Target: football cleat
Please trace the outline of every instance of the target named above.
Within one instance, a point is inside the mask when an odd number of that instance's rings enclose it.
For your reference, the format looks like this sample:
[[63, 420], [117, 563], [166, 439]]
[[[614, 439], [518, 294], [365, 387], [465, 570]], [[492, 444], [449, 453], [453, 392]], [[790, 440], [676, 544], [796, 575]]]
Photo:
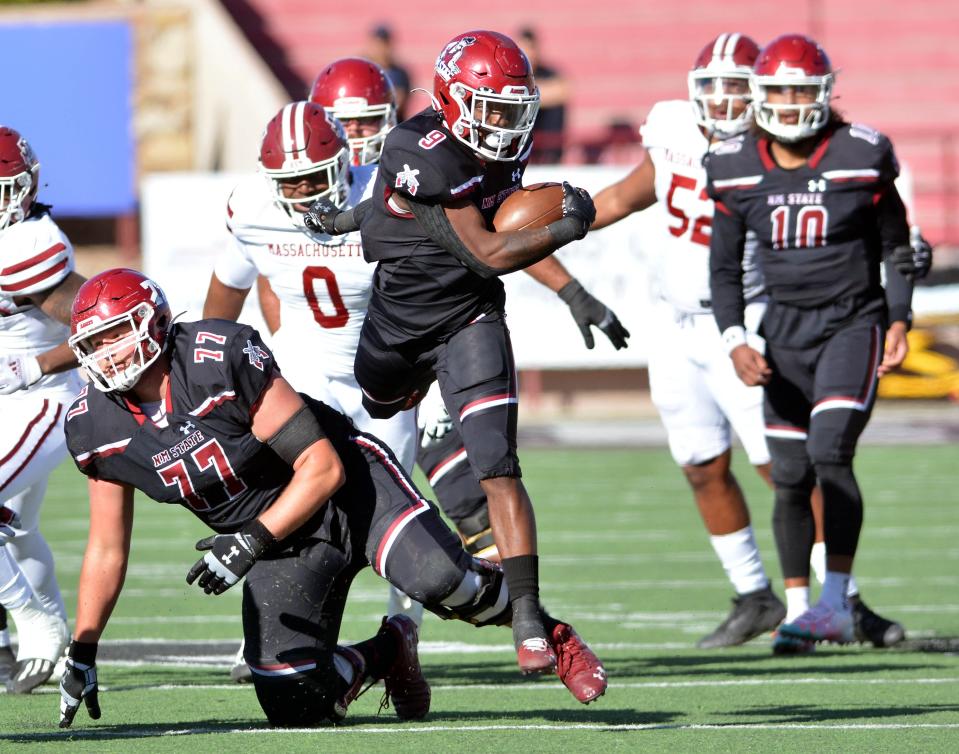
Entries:
[[556, 673], [575, 698], [584, 705], [594, 701], [604, 694], [607, 688], [607, 674], [601, 661], [570, 625], [564, 623], [560, 623], [554, 627], [552, 634], [552, 643], [557, 659]]
[[781, 656], [788, 656], [809, 654], [815, 651], [815, 642], [804, 639], [800, 639], [782, 634], [780, 631], [776, 631], [773, 636], [772, 649], [774, 655]]
[[522, 641], [517, 648], [517, 661], [523, 675], [541, 674], [550, 672], [557, 668], [557, 657], [553, 648], [546, 639], [539, 637], [532, 637]]
[[11, 646], [0, 646], [0, 683], [3, 683], [10, 678], [16, 663], [16, 658]]
[[854, 632], [856, 640], [862, 643], [869, 642], [876, 648], [890, 647], [903, 641], [905, 637], [905, 632], [903, 627], [900, 623], [888, 620], [872, 611], [858, 596], [850, 598], [852, 612]]
[[353, 670], [353, 680], [340, 697], [335, 700], [329, 719], [335, 723], [341, 722], [347, 715], [349, 705], [365, 691], [363, 684], [367, 679], [365, 662], [361, 654], [352, 648], [337, 646], [333, 652], [346, 660], [351, 666]]
[[430, 710], [431, 691], [428, 683], [422, 673], [418, 657], [418, 632], [415, 622], [406, 615], [399, 614], [388, 618], [384, 618], [380, 633], [386, 632], [392, 635], [396, 643], [397, 656], [383, 679], [386, 689], [384, 701], [390, 700], [398, 717], [402, 720], [422, 719]]
[[837, 611], [820, 601], [789, 623], [785, 623], [779, 627], [779, 633], [788, 637], [816, 642], [825, 641], [837, 643], [850, 643], [855, 640], [852, 611]]
[[786, 608], [769, 586], [759, 590], [734, 597], [732, 609], [727, 617], [714, 631], [697, 642], [697, 648], [708, 649], [740, 645], [764, 633], [775, 629], [782, 621], [786, 614]]
[[22, 661], [17, 661], [10, 676], [5, 685], [8, 694], [28, 694], [48, 680], [53, 674], [55, 662], [40, 658], [30, 658]]

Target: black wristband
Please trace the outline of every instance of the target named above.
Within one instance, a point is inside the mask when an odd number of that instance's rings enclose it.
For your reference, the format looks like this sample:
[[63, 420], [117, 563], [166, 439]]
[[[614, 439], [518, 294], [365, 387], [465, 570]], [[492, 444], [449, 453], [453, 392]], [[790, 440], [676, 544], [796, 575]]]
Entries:
[[584, 225], [584, 221], [580, 218], [574, 215], [570, 215], [549, 224], [546, 227], [550, 232], [556, 243], [556, 248], [562, 247], [573, 241], [581, 239], [585, 236]]
[[573, 278], [560, 289], [557, 294], [561, 300], [569, 306], [572, 302], [580, 293], [584, 292], [584, 289], [577, 279]]
[[247, 537], [254, 549], [254, 557], [257, 558], [276, 544], [277, 540], [265, 525], [258, 519], [253, 519], [242, 527], [240, 533]]
[[71, 641], [68, 650], [68, 656], [76, 662], [91, 666], [95, 664], [98, 647], [98, 642], [81, 642], [75, 639]]

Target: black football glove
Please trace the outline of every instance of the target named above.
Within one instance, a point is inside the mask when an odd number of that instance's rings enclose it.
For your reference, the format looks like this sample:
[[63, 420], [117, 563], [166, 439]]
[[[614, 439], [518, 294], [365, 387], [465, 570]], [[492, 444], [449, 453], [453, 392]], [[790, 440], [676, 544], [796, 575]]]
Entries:
[[595, 219], [596, 212], [592, 198], [585, 189], [574, 187], [564, 181], [562, 185], [564, 194], [563, 203], [563, 218], [574, 217], [580, 220], [582, 225], [581, 231], [576, 240], [584, 237]]
[[187, 584], [193, 584], [198, 578], [198, 584], [206, 593], [219, 595], [238, 582], [252, 567], [257, 559], [273, 545], [276, 540], [265, 526], [255, 519], [238, 532], [230, 534], [220, 534], [204, 538], [197, 542], [195, 546], [198, 551], [209, 550], [189, 571], [186, 578]]
[[342, 211], [333, 202], [326, 198], [321, 198], [312, 203], [303, 218], [305, 226], [312, 232], [333, 235], [338, 235], [334, 224], [336, 218]]
[[70, 727], [79, 708], [81, 700], [85, 702], [89, 716], [95, 720], [102, 716], [98, 700], [98, 685], [95, 658], [98, 644], [73, 641], [68, 650], [68, 655], [65, 661], [65, 668], [60, 680], [60, 715], [59, 728]]
[[914, 226], [910, 233], [910, 243], [896, 248], [891, 255], [892, 262], [897, 271], [908, 280], [920, 279], [925, 277], [931, 268], [933, 259], [933, 248], [921, 234], [918, 227]]
[[595, 326], [603, 331], [617, 350], [627, 347], [630, 334], [622, 325], [613, 311], [600, 301], [587, 292], [577, 280], [573, 279], [559, 290], [558, 295], [569, 307], [573, 318], [579, 328], [588, 349], [594, 348], [594, 340], [590, 327]]

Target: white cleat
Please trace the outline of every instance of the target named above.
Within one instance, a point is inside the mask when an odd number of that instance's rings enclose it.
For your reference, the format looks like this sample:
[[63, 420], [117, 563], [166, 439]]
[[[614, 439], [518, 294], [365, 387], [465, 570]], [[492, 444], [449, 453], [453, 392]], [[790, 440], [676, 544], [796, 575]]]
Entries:
[[57, 615], [33, 608], [29, 604], [9, 611], [16, 625], [19, 642], [17, 653], [17, 661], [6, 684], [7, 693], [16, 694], [26, 694], [47, 681], [53, 674], [55, 666], [65, 650], [70, 638], [69, 629], [65, 620]]
[[777, 632], [784, 637], [815, 642], [825, 641], [843, 644], [855, 641], [853, 619], [851, 610], [836, 610], [825, 604], [820, 602], [804, 612], [791, 622], [782, 624]]

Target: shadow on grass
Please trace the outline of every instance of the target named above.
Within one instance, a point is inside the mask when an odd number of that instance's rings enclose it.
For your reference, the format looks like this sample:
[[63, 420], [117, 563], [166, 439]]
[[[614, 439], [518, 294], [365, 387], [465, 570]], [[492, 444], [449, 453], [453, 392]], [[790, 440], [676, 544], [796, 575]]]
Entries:
[[[52, 728], [48, 731], [17, 734], [0, 734], [0, 743], [19, 743], [23, 744], [77, 741], [117, 741], [176, 736], [210, 735], [255, 730], [264, 730], [271, 728], [265, 720], [237, 719], [229, 721], [209, 720], [164, 724], [160, 723], [125, 725], [100, 725], [83, 722], [78, 727], [63, 730]], [[684, 716], [685, 712], [621, 710], [605, 710], [591, 705], [589, 708], [561, 709], [538, 709], [531, 712], [532, 719], [524, 720], [522, 724], [534, 724], [541, 720], [554, 724], [602, 726], [637, 725], [666, 725]], [[382, 715], [360, 715], [349, 718], [339, 726], [326, 725], [318, 726], [316, 730], [327, 734], [346, 733], [362, 733], [364, 728], [396, 727], [398, 733], [407, 730], [414, 733], [417, 724], [455, 728], [460, 726], [505, 725], [502, 713], [498, 715], [493, 711], [474, 710], [438, 713], [432, 713], [420, 723], [402, 723], [389, 712]]]
[[800, 705], [758, 706], [730, 713], [735, 716], [754, 718], [761, 720], [763, 724], [794, 724], [839, 721], [849, 722], [854, 720], [911, 717], [948, 712], [959, 712], [959, 704], [932, 704], [921, 705], [914, 704], [899, 706], [870, 706]]

